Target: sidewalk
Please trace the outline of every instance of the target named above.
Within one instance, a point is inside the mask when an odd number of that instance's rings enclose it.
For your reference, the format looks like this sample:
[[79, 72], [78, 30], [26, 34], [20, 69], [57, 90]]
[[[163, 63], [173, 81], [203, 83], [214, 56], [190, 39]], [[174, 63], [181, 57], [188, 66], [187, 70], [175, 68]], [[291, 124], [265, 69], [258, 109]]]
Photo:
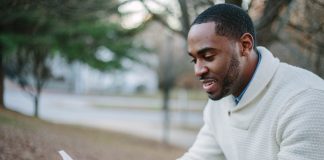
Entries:
[[[63, 93], [63, 94], [44, 91], [41, 97], [39, 111], [40, 118], [56, 123], [73, 124], [110, 130], [160, 141], [162, 142], [165, 137], [163, 130], [163, 113], [157, 108], [149, 108], [145, 109], [145, 107], [152, 106], [156, 107], [161, 104], [161, 99], [126, 97], [90, 96], [78, 95]], [[187, 148], [193, 143], [195, 138], [202, 123], [202, 112], [170, 112], [171, 122], [170, 133], [166, 136], [169, 140], [170, 144], [182, 147]], [[13, 88], [5, 90], [5, 104], [11, 109], [29, 115], [33, 115], [33, 106], [31, 98], [18, 89], [19, 90]], [[204, 107], [204, 102], [194, 101], [187, 102], [192, 106], [196, 105], [199, 107]], [[177, 103], [174, 99], [171, 104]], [[183, 129], [187, 127], [195, 129]]]

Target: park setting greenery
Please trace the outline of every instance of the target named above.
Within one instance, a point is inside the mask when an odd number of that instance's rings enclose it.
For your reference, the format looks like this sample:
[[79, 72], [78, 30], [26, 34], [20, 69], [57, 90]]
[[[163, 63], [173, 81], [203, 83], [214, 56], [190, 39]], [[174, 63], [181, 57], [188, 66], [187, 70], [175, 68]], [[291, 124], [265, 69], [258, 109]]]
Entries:
[[[62, 1], [25, 1], [15, 0], [13, 1], [1, 1], [1, 33], [0, 37], [2, 70], [10, 78], [17, 82], [34, 100], [35, 106], [35, 116], [38, 117], [38, 103], [41, 91], [48, 79], [53, 78], [49, 67], [48, 60], [56, 54], [59, 54], [69, 62], [79, 61], [99, 70], [106, 71], [118, 69], [122, 69], [121, 62], [124, 58], [137, 61], [136, 53], [143, 48], [133, 45], [132, 38], [135, 34], [141, 30], [142, 26], [131, 29], [123, 29], [118, 22], [118, 14], [116, 10], [118, 6], [116, 1], [110, 1], [100, 0], [83, 3], [74, 0]], [[113, 53], [113, 58], [108, 60], [101, 59], [95, 54], [100, 47], [108, 49]], [[115, 16], [117, 20], [112, 20], [111, 16]]]
[[[138, 57], [142, 53], [146, 53], [150, 51], [157, 54], [159, 59], [158, 67], [154, 68], [158, 75], [158, 84], [160, 92], [156, 94], [142, 95], [151, 98], [160, 98], [163, 103], [154, 106], [154, 110], [161, 110], [164, 114], [164, 129], [169, 130], [171, 121], [169, 116], [172, 111], [170, 104], [170, 99], [175, 99], [175, 92], [192, 89], [193, 93], [197, 92], [195, 80], [187, 57], [186, 46], [174, 46], [174, 36], [185, 41], [192, 20], [203, 10], [217, 2], [212, 0], [178, 0], [174, 1], [152, 0], [87, 0], [83, 1], [73, 0], [1, 0], [0, 5], [0, 120], [0, 137], [5, 137], [5, 141], [0, 148], [9, 148], [4, 145], [9, 143], [13, 149], [18, 147], [13, 141], [16, 136], [30, 151], [23, 156], [42, 159], [47, 159], [46, 154], [50, 153], [53, 158], [57, 155], [53, 151], [58, 144], [54, 145], [44, 153], [37, 147], [47, 144], [32, 144], [33, 134], [41, 136], [43, 130], [49, 130], [55, 133], [63, 128], [62, 135], [68, 134], [62, 137], [48, 133], [53, 141], [57, 138], [67, 139], [73, 137], [80, 137], [70, 141], [72, 145], [59, 141], [67, 148], [77, 153], [84, 152], [80, 156], [85, 159], [100, 159], [100, 156], [105, 157], [114, 152], [122, 159], [132, 159], [134, 155], [138, 159], [159, 159], [154, 157], [161, 157], [160, 159], [175, 159], [183, 151], [176, 148], [163, 148], [171, 146], [161, 146], [152, 142], [144, 143], [145, 147], [137, 150], [140, 154], [135, 154], [131, 148], [137, 146], [142, 140], [129, 139], [123, 135], [98, 132], [99, 136], [90, 136], [93, 130], [81, 129], [77, 127], [70, 130], [68, 126], [58, 126], [32, 118], [21, 116], [17, 113], [5, 111], [6, 107], [4, 101], [4, 81], [5, 77], [20, 86], [24, 92], [28, 94], [33, 102], [35, 110], [34, 116], [39, 118], [39, 103], [42, 91], [49, 80], [57, 78], [53, 76], [50, 66], [51, 60], [58, 55], [70, 64], [76, 62], [85, 64], [101, 72], [112, 72], [124, 70], [122, 63], [124, 59], [139, 63], [145, 63]], [[283, 61], [312, 71], [322, 77], [324, 76], [323, 55], [323, 38], [324, 34], [323, 3], [316, 0], [304, 0], [300, 1], [284, 0], [269, 0], [260, 5], [257, 0], [251, 0], [249, 4], [244, 4], [242, 0], [225, 0], [226, 3], [231, 3], [244, 8], [253, 18], [256, 30], [258, 44], [270, 48]], [[151, 24], [159, 24], [163, 30], [153, 30], [157, 39], [167, 35], [160, 35], [166, 31], [170, 34], [165, 45], [166, 51], [159, 48], [147, 48], [138, 42], [138, 35], [145, 31]], [[121, 12], [120, 8], [131, 3], [141, 4], [144, 18], [136, 25], [128, 28], [122, 25], [124, 18], [130, 16], [131, 12]], [[86, 151], [74, 146], [83, 145], [79, 143], [80, 139], [86, 139], [87, 147], [98, 146], [87, 155]], [[112, 55], [108, 60], [97, 55], [100, 49], [108, 50]], [[108, 104], [98, 104], [96, 108], [119, 108]], [[130, 154], [123, 158], [122, 149], [113, 149], [114, 145], [127, 150], [125, 151]], [[112, 151], [96, 157], [96, 152], [103, 153], [104, 148], [108, 148]], [[116, 144], [121, 138], [131, 142], [122, 144]], [[200, 94], [193, 99], [205, 99]], [[110, 139], [102, 141], [108, 145], [100, 143], [101, 138]], [[44, 143], [52, 142], [43, 137]], [[1, 154], [0, 159], [9, 159]], [[180, 50], [171, 49], [172, 47], [183, 48]], [[86, 136], [77, 134], [86, 132]], [[114, 142], [109, 137], [117, 138]], [[155, 153], [152, 148], [159, 148]], [[13, 137], [9, 137], [11, 133], [15, 133]], [[156, 44], [155, 39], [149, 40]], [[126, 108], [133, 108], [130, 106], [122, 106]], [[146, 156], [141, 154], [147, 151]]]
[[[185, 39], [190, 26], [190, 21], [203, 9], [216, 2], [208, 0], [194, 1], [179, 0], [168, 3], [155, 0], [127, 0], [123, 1], [113, 0], [98, 0], [81, 2], [73, 0], [41, 0], [37, 1], [27, 0], [6, 0], [1, 2], [0, 45], [1, 58], [0, 81], [0, 103], [4, 108], [3, 95], [3, 80], [5, 75], [19, 84], [33, 99], [35, 106], [35, 116], [37, 116], [37, 111], [41, 90], [49, 79], [53, 78], [48, 64], [49, 59], [56, 55], [60, 55], [69, 62], [79, 61], [101, 71], [110, 71], [123, 68], [121, 62], [125, 59], [139, 61], [138, 54], [146, 49], [133, 39], [137, 34], [144, 30], [151, 20], [157, 22], [172, 33]], [[254, 18], [258, 45], [263, 45], [278, 51], [279, 55], [284, 61], [309, 69], [321, 76], [324, 68], [321, 64], [323, 45], [322, 37], [323, 33], [323, 18], [318, 15], [324, 5], [320, 2], [311, 0], [299, 3], [289, 0], [282, 0], [278, 1], [268, 1], [263, 4], [264, 10], [257, 13], [259, 18]], [[159, 56], [160, 66], [156, 69], [158, 73], [159, 85], [165, 101], [163, 107], [166, 111], [170, 93], [174, 87], [192, 88], [192, 84], [176, 84], [179, 79], [192, 78], [191, 74], [190, 66], [186, 63], [185, 52], [177, 56], [173, 56], [173, 51], [168, 51], [164, 53], [157, 52], [166, 56]], [[127, 17], [130, 13], [120, 12], [119, 8], [133, 2], [142, 3], [144, 16], [136, 27], [126, 29], [121, 25], [123, 17]], [[254, 9], [258, 7], [257, 1], [251, 1], [247, 7], [242, 0], [228, 0], [224, 2], [234, 4], [244, 8], [252, 14]], [[96, 54], [99, 48], [106, 48], [114, 55], [108, 60], [103, 59]], [[304, 7], [304, 16], [298, 15], [298, 7]], [[153, 9], [152, 3], [161, 9]]]

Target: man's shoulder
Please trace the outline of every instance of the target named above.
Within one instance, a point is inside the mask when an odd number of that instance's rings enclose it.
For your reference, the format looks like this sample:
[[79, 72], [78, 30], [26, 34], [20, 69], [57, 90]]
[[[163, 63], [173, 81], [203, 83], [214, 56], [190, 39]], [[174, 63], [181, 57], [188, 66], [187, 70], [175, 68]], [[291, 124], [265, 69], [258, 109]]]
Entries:
[[294, 90], [301, 90], [299, 91], [311, 89], [320, 90], [324, 90], [324, 80], [320, 77], [313, 73], [305, 69], [288, 64], [284, 63], [280, 63], [280, 65], [274, 77], [274, 80], [278, 81], [278, 85], [279, 83], [281, 88], [286, 86], [289, 87], [294, 87]]
[[291, 106], [295, 104], [301, 104], [301, 106], [305, 106], [307, 104], [318, 102], [324, 104], [324, 80], [310, 71], [294, 66], [285, 63], [281, 63], [279, 68], [274, 78], [275, 87], [278, 92], [278, 97], [284, 97], [279, 99], [284, 100], [287, 106]]
[[284, 63], [280, 63], [280, 65], [277, 70], [269, 84], [268, 83], [266, 98], [262, 98], [272, 102], [270, 104], [277, 104], [276, 107], [283, 109], [291, 106], [295, 104], [303, 104], [304, 107], [306, 103], [309, 104], [313, 101], [320, 101], [318, 102], [324, 101], [324, 80], [319, 77], [313, 73], [304, 69]]

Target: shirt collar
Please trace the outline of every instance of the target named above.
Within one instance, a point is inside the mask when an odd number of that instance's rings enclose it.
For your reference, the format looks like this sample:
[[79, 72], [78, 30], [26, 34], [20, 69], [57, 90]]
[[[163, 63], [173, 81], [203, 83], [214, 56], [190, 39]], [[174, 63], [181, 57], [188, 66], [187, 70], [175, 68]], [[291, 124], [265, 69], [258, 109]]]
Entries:
[[241, 92], [239, 96], [235, 97], [234, 98], [236, 104], [238, 104], [241, 99], [246, 91], [250, 83], [254, 77], [256, 71], [260, 63], [262, 57], [260, 53], [258, 52], [260, 51], [256, 51], [258, 58], [258, 60], [255, 71], [254, 72], [252, 77], [248, 83], [244, 88], [242, 92]]

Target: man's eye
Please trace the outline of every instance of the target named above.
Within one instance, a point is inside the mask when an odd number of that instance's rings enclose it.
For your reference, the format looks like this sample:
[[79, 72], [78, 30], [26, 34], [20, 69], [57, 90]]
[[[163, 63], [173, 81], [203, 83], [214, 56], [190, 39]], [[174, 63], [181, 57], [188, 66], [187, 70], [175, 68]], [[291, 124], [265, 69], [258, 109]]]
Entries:
[[208, 61], [212, 61], [214, 58], [214, 56], [205, 56], [204, 59]]
[[196, 59], [192, 59], [190, 62], [195, 64], [196, 63]]

